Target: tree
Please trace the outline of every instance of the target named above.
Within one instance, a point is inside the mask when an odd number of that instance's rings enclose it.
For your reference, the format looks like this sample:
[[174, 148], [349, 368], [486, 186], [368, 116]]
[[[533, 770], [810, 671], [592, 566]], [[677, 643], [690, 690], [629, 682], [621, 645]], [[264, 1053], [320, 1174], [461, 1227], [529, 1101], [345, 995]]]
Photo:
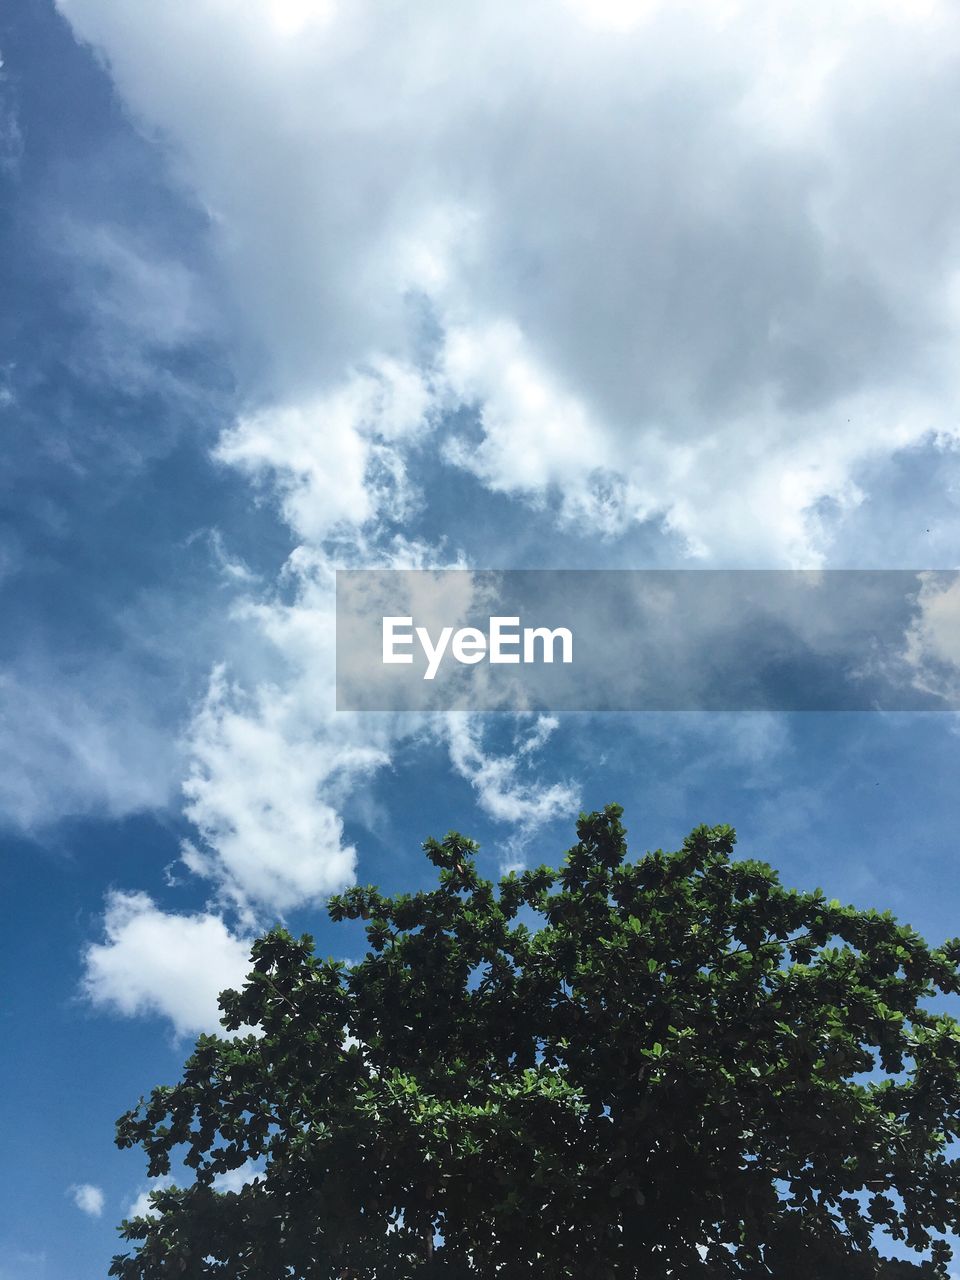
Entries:
[[[946, 1276], [950, 1251], [943, 1239], [960, 1219], [960, 1163], [951, 1153], [960, 1129], [960, 1026], [930, 999], [960, 991], [960, 940], [934, 949], [891, 916], [784, 888], [767, 864], [731, 859], [735, 836], [730, 827], [696, 828], [677, 852], [628, 861], [620, 807], [580, 818], [577, 842], [558, 871], [545, 866], [492, 883], [477, 875], [474, 843], [455, 833], [423, 846], [440, 873], [434, 890], [386, 898], [372, 887], [352, 889], [328, 903], [332, 919], [364, 919], [370, 952], [355, 966], [315, 957], [312, 940], [275, 929], [255, 944], [248, 983], [221, 996], [224, 1027], [237, 1037], [201, 1036], [176, 1086], [160, 1087], [118, 1122], [118, 1145], [144, 1147], [151, 1176], [167, 1175], [178, 1153], [193, 1172], [191, 1185], [153, 1192], [154, 1216], [125, 1221], [120, 1232], [137, 1250], [114, 1260], [110, 1274], [128, 1280], [181, 1276], [386, 1280], [421, 1277], [754, 1278], [821, 1280]], [[238, 1192], [217, 1191], [215, 1178], [252, 1160], [259, 1173]], [[892, 1240], [916, 1262], [883, 1260]]]

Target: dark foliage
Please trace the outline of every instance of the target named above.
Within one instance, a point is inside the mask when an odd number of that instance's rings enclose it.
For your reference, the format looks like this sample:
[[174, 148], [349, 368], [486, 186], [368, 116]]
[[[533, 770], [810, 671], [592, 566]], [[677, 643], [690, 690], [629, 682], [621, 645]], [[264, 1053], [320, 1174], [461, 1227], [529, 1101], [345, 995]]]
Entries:
[[[476, 874], [473, 843], [455, 833], [424, 846], [440, 877], [433, 891], [387, 898], [372, 888], [355, 888], [329, 902], [332, 918], [364, 918], [370, 951], [356, 967], [315, 957], [312, 940], [275, 930], [256, 942], [248, 984], [221, 999], [226, 1030], [258, 1029], [239, 1038], [201, 1037], [178, 1085], [159, 1089], [118, 1123], [118, 1145], [144, 1147], [151, 1177], [168, 1173], [176, 1156], [194, 1172], [189, 1186], [153, 1193], [156, 1216], [125, 1222], [121, 1233], [136, 1251], [114, 1260], [110, 1275], [137, 1280], [176, 1276], [316, 1280], [403, 1280], [416, 1277], [761, 1278], [784, 1280], [902, 1280], [948, 1276], [945, 1235], [959, 1228], [960, 1167], [951, 1147], [960, 1130], [960, 1026], [931, 1005], [931, 996], [959, 991], [960, 941], [934, 949], [891, 916], [783, 888], [767, 864], [733, 860], [730, 828], [697, 828], [678, 852], [628, 861], [619, 806], [580, 819], [578, 841], [559, 871], [545, 866], [492, 884]], [[253, 1159], [262, 1172], [238, 1193], [217, 1192], [213, 1179]], [[912, 1251], [916, 1262], [884, 1261], [892, 1240]]]

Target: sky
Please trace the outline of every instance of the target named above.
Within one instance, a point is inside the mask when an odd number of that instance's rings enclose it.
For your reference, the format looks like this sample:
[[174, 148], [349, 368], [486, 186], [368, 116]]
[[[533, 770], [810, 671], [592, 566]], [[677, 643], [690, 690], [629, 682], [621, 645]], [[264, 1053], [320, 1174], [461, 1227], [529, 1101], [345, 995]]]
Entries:
[[[243, 979], [250, 940], [276, 922], [314, 934], [321, 954], [359, 957], [363, 936], [326, 920], [324, 897], [356, 881], [410, 891], [431, 881], [420, 841], [456, 828], [478, 839], [485, 873], [561, 859], [580, 810], [621, 802], [634, 852], [673, 847], [699, 822], [734, 824], [741, 854], [769, 859], [788, 883], [895, 912], [936, 942], [960, 932], [956, 867], [958, 734], [953, 714], [662, 712], [545, 715], [337, 713], [334, 702], [334, 571], [339, 568], [951, 569], [960, 543], [960, 14], [935, 0], [777, 0], [485, 0], [484, 4], [383, 0], [5, 0], [0, 16], [0, 847], [4, 928], [0, 932], [0, 1280], [95, 1280], [118, 1248], [115, 1226], [148, 1191], [143, 1157], [113, 1148], [113, 1121], [156, 1083], [173, 1083], [197, 1033], [217, 1028], [216, 992]], [[960, 598], [931, 583], [920, 592], [905, 649], [922, 679], [955, 679]]]

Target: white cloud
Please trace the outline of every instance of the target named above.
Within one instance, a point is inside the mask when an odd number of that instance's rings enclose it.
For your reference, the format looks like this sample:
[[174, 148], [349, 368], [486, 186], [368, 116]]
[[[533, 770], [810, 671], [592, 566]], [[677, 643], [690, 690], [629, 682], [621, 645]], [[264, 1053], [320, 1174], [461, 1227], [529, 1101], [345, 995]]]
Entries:
[[[561, 522], [592, 535], [616, 536], [636, 522], [658, 520], [700, 561], [761, 565], [816, 564], [828, 556], [835, 526], [864, 500], [861, 468], [939, 432], [945, 442], [957, 437], [960, 247], [956, 238], [956, 72], [960, 20], [939, 4], [715, 3], [492, 3], [472, 5], [183, 0], [132, 9], [122, 0], [58, 0], [75, 31], [105, 54], [121, 97], [162, 144], [172, 171], [204, 207], [238, 324], [263, 356], [247, 411], [222, 435], [215, 455], [273, 496], [300, 543], [275, 591], [233, 574], [251, 593], [233, 615], [271, 652], [272, 671], [245, 672], [242, 685], [218, 672], [187, 733], [186, 811], [200, 833], [183, 857], [251, 922], [263, 906], [280, 911], [338, 888], [352, 877], [355, 857], [340, 820], [341, 797], [383, 767], [407, 725], [334, 713], [332, 575], [336, 564], [438, 563], [438, 549], [396, 540], [391, 527], [417, 500], [416, 451], [430, 445], [493, 490], [554, 511]], [[529, 762], [548, 725], [507, 756], [485, 751], [477, 726], [461, 718], [448, 727], [451, 760], [491, 816], [525, 830], [577, 806], [573, 787], [535, 779]], [[109, 269], [143, 288], [108, 288], [105, 304], [149, 316], [155, 303], [172, 340], [195, 323], [190, 280], [141, 270], [134, 246], [100, 244]], [[149, 983], [111, 1003], [170, 1012]]]
[[[102, 616], [115, 603], [109, 629], [84, 635], [62, 628], [41, 646], [32, 628], [10, 625], [7, 639], [14, 651], [0, 665], [0, 753], [5, 763], [0, 775], [0, 827], [15, 827], [43, 839], [64, 816], [85, 815], [116, 819], [133, 813], [168, 809], [178, 801], [184, 763], [178, 736], [188, 711], [183, 698], [203, 693], [212, 660], [229, 660], [238, 670], [256, 675], [263, 671], [262, 656], [251, 643], [250, 629], [228, 612], [237, 592], [257, 584], [236, 560], [226, 564], [214, 538], [211, 571], [219, 571], [223, 587], [211, 593], [209, 573], [184, 575], [185, 582], [151, 584], [118, 600], [109, 585], [97, 606]], [[3, 585], [14, 593], [37, 565], [14, 541], [9, 552], [10, 572], [19, 576]], [[0, 575], [4, 567], [4, 545], [0, 536]]]
[[248, 1160], [245, 1164], [237, 1168], [216, 1176], [213, 1183], [214, 1189], [222, 1193], [238, 1193], [242, 1187], [249, 1184], [264, 1172], [261, 1165], [256, 1162]]
[[85, 1183], [73, 1185], [69, 1191], [77, 1208], [89, 1216], [99, 1218], [102, 1214], [105, 1202], [104, 1192], [97, 1186]]
[[[212, 1185], [214, 1190], [223, 1193], [236, 1193], [262, 1175], [262, 1167], [260, 1163], [248, 1160], [240, 1167], [214, 1177]], [[145, 1216], [156, 1216], [156, 1211], [150, 1200], [150, 1195], [155, 1191], [163, 1190], [175, 1185], [175, 1179], [168, 1174], [150, 1180], [146, 1186], [141, 1188], [134, 1200], [129, 1203], [126, 1217]]]
[[164, 1189], [174, 1184], [173, 1177], [164, 1176], [150, 1180], [147, 1186], [140, 1189], [134, 1199], [128, 1204], [124, 1216], [128, 1218], [157, 1216], [157, 1212], [150, 1200], [150, 1196], [153, 1191]]
[[31, 832], [48, 826], [67, 814], [95, 812], [112, 816], [163, 806], [174, 793], [178, 755], [150, 699], [151, 682], [136, 682], [122, 660], [91, 661], [78, 671], [72, 662], [59, 663], [38, 654], [0, 670], [0, 751], [6, 763], [0, 775], [0, 820]]
[[[197, 827], [201, 839], [184, 847], [183, 860], [194, 873], [207, 877], [251, 929], [265, 908], [281, 913], [340, 889], [354, 879], [357, 851], [345, 839], [340, 810], [347, 795], [356, 803], [358, 790], [389, 764], [395, 751], [425, 736], [438, 738], [448, 746], [452, 768], [471, 783], [483, 812], [524, 832], [578, 807], [577, 791], [568, 781], [545, 784], [537, 777], [534, 757], [559, 725], [556, 717], [542, 716], [516, 738], [512, 750], [498, 755], [484, 750], [479, 722], [455, 713], [426, 720], [409, 714], [355, 715], [335, 711], [333, 557], [318, 549], [304, 547], [287, 562], [286, 577], [295, 594], [289, 603], [268, 596], [248, 600], [242, 609], [249, 624], [275, 648], [278, 682], [259, 682], [251, 693], [229, 682], [223, 668], [214, 673], [208, 696], [191, 723], [185, 745], [192, 764], [184, 785], [186, 815]], [[375, 556], [386, 565], [430, 567], [427, 548], [402, 543], [376, 547]], [[418, 599], [408, 607], [429, 624], [438, 603], [429, 578], [412, 583]], [[462, 604], [465, 608], [476, 587], [465, 573]]]
[[[157, 1211], [150, 1199], [151, 1193], [177, 1185], [184, 1185], [184, 1180], [165, 1175], [148, 1180], [147, 1184], [139, 1188], [137, 1194], [127, 1205], [124, 1216], [128, 1218], [157, 1216]], [[262, 1175], [263, 1169], [261, 1163], [248, 1160], [241, 1167], [213, 1177], [213, 1186], [216, 1191], [223, 1193], [237, 1193], [257, 1177]]]
[[523, 830], [532, 829], [565, 814], [576, 813], [579, 803], [579, 794], [573, 783], [561, 782], [546, 786], [539, 779], [521, 777], [521, 766], [525, 757], [542, 745], [558, 723], [554, 720], [540, 716], [527, 740], [520, 743], [515, 753], [498, 755], [484, 751], [481, 740], [482, 729], [475, 718], [452, 713], [446, 719], [451, 761], [456, 771], [473, 786], [481, 808], [496, 820], [515, 824]]
[[559, 721], [557, 717], [540, 714], [537, 718], [532, 730], [526, 737], [518, 738], [517, 743], [517, 753], [521, 756], [528, 755], [542, 747], [559, 727]]
[[251, 586], [258, 583], [258, 577], [243, 560], [231, 555], [227, 550], [221, 531], [215, 528], [206, 532], [212, 555], [225, 583], [230, 585], [241, 584], [245, 586]]
[[241, 986], [249, 969], [250, 940], [233, 935], [221, 917], [210, 913], [183, 915], [163, 912], [144, 892], [114, 892], [108, 899], [104, 920], [105, 941], [88, 945], [84, 957], [83, 992], [92, 1003], [124, 1015], [157, 1014], [170, 1019], [178, 1036], [220, 1030], [217, 997], [222, 990]]
[[382, 365], [436, 371], [429, 389], [435, 409], [474, 401], [483, 427], [481, 444], [450, 453], [491, 487], [538, 502], [561, 490], [560, 517], [614, 534], [634, 521], [660, 516], [696, 555], [741, 563], [816, 563], [830, 548], [817, 504], [857, 505], [857, 469], [938, 430], [955, 435], [958, 384], [954, 365], [956, 246], [955, 75], [960, 19], [944, 4], [708, 3], [525, 4], [293, 6], [281, 22], [274, 4], [183, 0], [130, 12], [119, 0], [60, 0], [76, 31], [106, 51], [121, 94], [167, 141], [171, 164], [211, 212], [240, 314], [267, 351], [276, 393], [267, 408], [225, 437], [224, 454], [241, 466], [272, 467], [292, 521], [314, 533], [349, 508], [362, 517], [367, 450], [336, 390], [352, 371]]
[[[389, 762], [396, 724], [336, 714], [334, 692], [335, 654], [334, 568], [344, 557], [407, 565], [423, 563], [430, 549], [397, 537], [378, 539], [376, 522], [401, 513], [407, 498], [403, 463], [394, 444], [423, 433], [430, 400], [422, 375], [392, 360], [381, 360], [351, 374], [329, 394], [309, 404], [281, 406], [242, 418], [221, 439], [215, 456], [276, 492], [286, 521], [304, 543], [289, 557], [277, 591], [253, 591], [233, 610], [251, 635], [270, 646], [272, 677], [231, 684], [223, 667], [214, 671], [207, 696], [191, 721], [184, 744], [189, 764], [184, 787], [186, 816], [196, 825], [199, 840], [185, 844], [182, 859], [191, 870], [212, 880], [222, 897], [238, 908], [251, 926], [261, 908], [282, 912], [340, 889], [353, 880], [357, 852], [344, 838], [339, 799]], [[336, 555], [322, 549], [329, 536], [338, 539]]]
[[354, 531], [395, 504], [402, 511], [403, 463], [390, 443], [399, 438], [411, 439], [424, 430], [431, 403], [426, 381], [414, 368], [383, 360], [374, 369], [352, 375], [327, 396], [301, 404], [284, 404], [244, 417], [222, 435], [215, 457], [260, 481], [270, 479], [276, 487], [287, 523], [309, 542], [319, 543], [340, 527]]
[[916, 595], [916, 611], [904, 637], [902, 656], [913, 684], [916, 688], [947, 700], [955, 708], [960, 700], [960, 579], [955, 572], [944, 574], [929, 572], [918, 574], [919, 586]]
[[[284, 690], [264, 685], [252, 701], [228, 685], [221, 671], [215, 672], [207, 698], [191, 726], [189, 745], [192, 766], [184, 785], [186, 814], [200, 832], [200, 846], [186, 845], [183, 859], [194, 872], [214, 878], [238, 907], [259, 904], [281, 911], [340, 889], [353, 880], [356, 850], [343, 841], [343, 822], [322, 793], [340, 781], [365, 775], [387, 761], [383, 748], [363, 740], [352, 723], [341, 726], [320, 707], [304, 706], [301, 700], [306, 691], [299, 682]], [[310, 620], [288, 610], [277, 625], [309, 628]]]

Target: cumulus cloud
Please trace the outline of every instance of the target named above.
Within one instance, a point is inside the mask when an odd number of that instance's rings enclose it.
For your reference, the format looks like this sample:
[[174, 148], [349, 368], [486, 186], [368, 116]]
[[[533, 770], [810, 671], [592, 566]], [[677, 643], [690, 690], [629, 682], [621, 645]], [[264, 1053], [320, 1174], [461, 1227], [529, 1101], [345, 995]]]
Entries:
[[89, 1216], [99, 1218], [102, 1214], [105, 1202], [104, 1192], [97, 1186], [85, 1183], [73, 1185], [69, 1190], [76, 1207]]
[[222, 990], [241, 986], [249, 969], [250, 940], [235, 936], [219, 915], [208, 913], [181, 915], [162, 911], [142, 892], [115, 892], [109, 897], [104, 919], [105, 940], [88, 946], [84, 956], [83, 992], [93, 1004], [124, 1015], [156, 1014], [169, 1018], [178, 1036], [220, 1030], [217, 997]]
[[191, 870], [216, 880], [236, 905], [263, 904], [280, 911], [340, 889], [353, 880], [356, 850], [343, 840], [343, 822], [322, 793], [340, 780], [366, 774], [388, 760], [382, 748], [359, 740], [355, 726], [345, 725], [339, 733], [336, 721], [300, 702], [301, 685], [285, 690], [262, 686], [253, 702], [228, 685], [222, 671], [215, 672], [207, 698], [192, 724], [190, 734], [191, 770], [184, 784], [186, 814], [199, 830], [199, 845], [187, 844], [182, 857]]
[[[344, 836], [338, 801], [388, 761], [402, 724], [337, 717], [332, 707], [332, 578], [336, 565], [438, 565], [439, 549], [398, 539], [395, 524], [431, 495], [418, 487], [417, 456], [429, 448], [491, 490], [543, 509], [584, 534], [612, 538], [639, 522], [658, 522], [699, 562], [815, 566], [829, 556], [831, 530], [864, 501], [863, 466], [929, 438], [957, 439], [958, 240], [957, 87], [960, 21], [939, 3], [807, 3], [530, 0], [474, 5], [183, 0], [131, 10], [122, 0], [57, 0], [77, 34], [104, 54], [122, 98], [163, 149], [171, 173], [203, 206], [238, 323], [262, 355], [245, 393], [249, 408], [222, 434], [214, 455], [273, 498], [299, 545], [276, 585], [232, 575], [249, 593], [234, 615], [273, 650], [274, 672], [235, 683], [219, 670], [187, 733], [186, 811], [198, 830], [183, 859], [251, 922], [261, 906], [282, 911], [350, 880], [356, 852]], [[536, 780], [530, 762], [551, 731], [544, 721], [508, 755], [485, 750], [478, 725], [458, 718], [445, 731], [452, 762], [489, 815], [525, 830], [577, 806], [572, 786]], [[131, 955], [127, 925], [150, 920], [157, 932], [205, 928], [218, 955], [238, 945], [218, 917], [163, 917], [137, 894], [112, 906], [103, 957]], [[141, 272], [126, 242], [101, 243], [103, 262], [138, 279], [187, 332], [195, 314], [189, 280]], [[201, 1016], [168, 1006], [146, 974], [100, 983], [115, 1008], [158, 1008], [186, 1027]], [[136, 307], [111, 287], [106, 306]]]
[[[960, 22], [941, 4], [763, 5], [759, 3], [617, 4], [358, 5], [288, 6], [177, 1], [130, 17], [119, 0], [60, 0], [77, 33], [105, 50], [121, 93], [151, 128], [162, 130], [177, 177], [189, 183], [221, 227], [221, 254], [249, 326], [267, 349], [282, 408], [258, 431], [258, 453], [303, 460], [305, 432], [331, 449], [320, 490], [313, 461], [300, 472], [337, 509], [329, 477], [342, 467], [346, 494], [356, 496], [362, 461], [342, 404], [317, 420], [310, 409], [353, 369], [388, 359], [412, 382], [428, 367], [435, 409], [474, 408], [480, 444], [450, 441], [446, 455], [493, 488], [539, 503], [556, 498], [559, 516], [614, 533], [636, 520], [660, 519], [684, 539], [691, 554], [740, 562], [816, 563], [828, 548], [818, 506], [828, 499], [841, 513], [859, 503], [858, 468], [938, 430], [954, 434], [957, 384], [951, 353], [956, 326], [956, 73]], [[402, 428], [420, 431], [422, 412]]]

